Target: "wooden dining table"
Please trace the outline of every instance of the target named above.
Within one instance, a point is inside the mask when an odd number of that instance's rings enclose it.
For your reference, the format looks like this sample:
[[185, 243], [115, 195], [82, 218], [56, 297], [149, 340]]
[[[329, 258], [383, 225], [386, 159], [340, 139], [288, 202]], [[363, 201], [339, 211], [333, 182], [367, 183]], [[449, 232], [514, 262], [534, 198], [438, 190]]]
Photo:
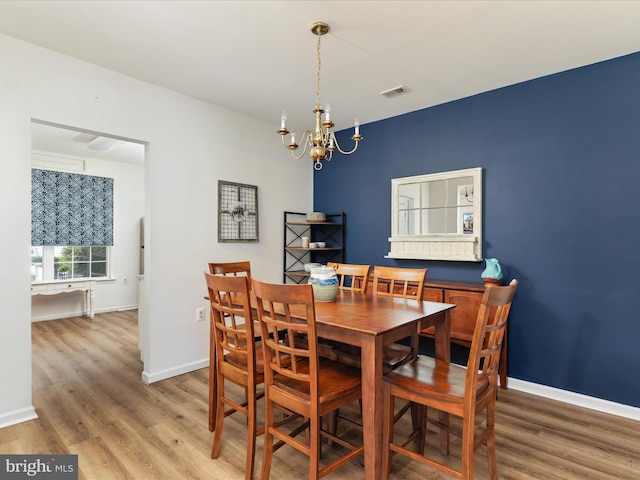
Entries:
[[435, 326], [435, 354], [437, 358], [450, 361], [450, 326], [449, 311], [456, 305], [443, 303], [348, 292], [339, 292], [334, 302], [315, 302], [315, 308], [318, 337], [324, 338], [360, 347], [361, 351], [362, 397], [362, 409], [365, 479], [376, 480], [382, 478], [381, 460], [382, 456], [383, 404], [383, 347], [408, 337], [416, 338], [419, 332], [426, 327]]
[[435, 325], [435, 354], [437, 358], [450, 361], [450, 344], [449, 339], [450, 327], [449, 312], [455, 305], [442, 303], [347, 292], [339, 292], [335, 302], [315, 302], [317, 330], [317, 336], [361, 347], [362, 403], [365, 479], [374, 480], [382, 478], [381, 460], [382, 456], [383, 404], [383, 347], [406, 337], [417, 336], [419, 331], [431, 325]]

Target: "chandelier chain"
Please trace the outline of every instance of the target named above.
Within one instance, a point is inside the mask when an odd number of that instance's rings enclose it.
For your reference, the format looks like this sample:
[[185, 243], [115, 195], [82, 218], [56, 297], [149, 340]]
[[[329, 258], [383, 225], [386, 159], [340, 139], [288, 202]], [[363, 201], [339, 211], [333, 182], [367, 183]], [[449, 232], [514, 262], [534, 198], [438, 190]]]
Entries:
[[316, 101], [316, 108], [320, 109], [320, 93], [321, 71], [321, 35], [318, 31], [317, 36], [317, 78]]

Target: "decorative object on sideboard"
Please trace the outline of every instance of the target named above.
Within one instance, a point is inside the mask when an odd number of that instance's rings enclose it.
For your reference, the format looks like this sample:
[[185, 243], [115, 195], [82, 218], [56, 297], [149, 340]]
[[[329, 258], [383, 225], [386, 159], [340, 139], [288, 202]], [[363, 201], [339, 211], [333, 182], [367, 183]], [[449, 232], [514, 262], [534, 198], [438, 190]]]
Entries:
[[[301, 141], [303, 148], [301, 154], [296, 156], [295, 151], [301, 146], [296, 143], [295, 131], [292, 131], [289, 143], [286, 142], [285, 137], [289, 132], [286, 128], [287, 113], [283, 111], [281, 118], [281, 124], [277, 132], [282, 138], [282, 144], [290, 150], [294, 158], [299, 159], [305, 154], [308, 148], [310, 157], [314, 160], [314, 170], [322, 169], [322, 160], [331, 160], [333, 151], [337, 149], [341, 153], [346, 155], [354, 153], [363, 137], [359, 132], [359, 122], [356, 116], [354, 134], [351, 138], [356, 143], [351, 151], [343, 151], [340, 147], [334, 133], [331, 129], [334, 125], [330, 118], [330, 107], [328, 103], [323, 110], [320, 105], [320, 84], [321, 56], [320, 51], [321, 37], [330, 31], [328, 24], [321, 22], [315, 22], [310, 27], [311, 32], [317, 36], [317, 73], [316, 96], [316, 105], [313, 111], [316, 118], [316, 123], [314, 132], [307, 130], [302, 134]], [[321, 119], [324, 113], [324, 121]]]
[[482, 280], [487, 284], [499, 284], [503, 277], [502, 268], [497, 258], [485, 258], [486, 267], [481, 276]]
[[312, 285], [314, 296], [314, 300], [318, 302], [331, 302], [335, 300], [338, 290], [338, 280], [335, 269], [325, 266], [316, 267], [310, 268], [310, 275], [308, 283]]

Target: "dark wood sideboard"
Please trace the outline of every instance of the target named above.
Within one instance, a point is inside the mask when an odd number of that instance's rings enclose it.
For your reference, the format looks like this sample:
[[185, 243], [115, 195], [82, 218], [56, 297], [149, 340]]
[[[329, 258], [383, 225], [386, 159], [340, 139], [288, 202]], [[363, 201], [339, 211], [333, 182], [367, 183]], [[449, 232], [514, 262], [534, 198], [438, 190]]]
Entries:
[[[485, 288], [485, 284], [481, 282], [468, 282], [427, 279], [425, 283], [423, 300], [456, 304], [456, 308], [450, 310], [451, 326], [450, 338], [452, 342], [470, 348], [479, 307]], [[507, 389], [507, 373], [508, 369], [507, 358], [507, 331], [503, 340], [499, 368], [500, 386]], [[431, 327], [421, 331], [422, 336], [434, 338], [434, 331]]]

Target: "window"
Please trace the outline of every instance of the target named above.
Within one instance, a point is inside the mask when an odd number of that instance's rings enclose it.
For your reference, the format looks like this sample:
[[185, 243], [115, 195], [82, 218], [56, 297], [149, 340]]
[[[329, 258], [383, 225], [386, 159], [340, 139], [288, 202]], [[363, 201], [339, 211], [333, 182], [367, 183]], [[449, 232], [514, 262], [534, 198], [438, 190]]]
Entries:
[[44, 281], [56, 279], [99, 278], [105, 278], [109, 276], [109, 261], [110, 247], [100, 246], [31, 246], [31, 281]]
[[482, 261], [482, 168], [471, 169], [392, 179], [392, 235], [389, 239], [392, 248], [386, 258]]

